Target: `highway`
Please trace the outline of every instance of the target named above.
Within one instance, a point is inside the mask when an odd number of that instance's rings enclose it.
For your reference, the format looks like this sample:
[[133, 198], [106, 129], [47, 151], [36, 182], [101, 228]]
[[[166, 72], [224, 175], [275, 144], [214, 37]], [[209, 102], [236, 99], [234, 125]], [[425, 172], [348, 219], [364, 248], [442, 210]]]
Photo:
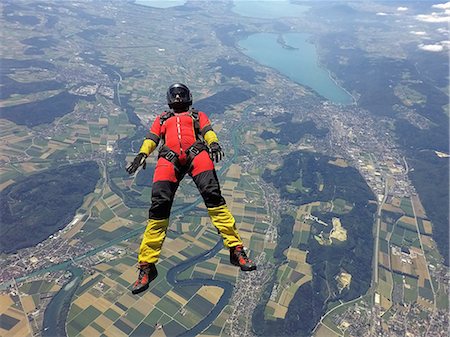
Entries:
[[382, 201], [379, 203], [376, 218], [377, 216], [376, 223], [376, 230], [374, 246], [373, 265], [373, 269], [372, 288], [375, 292], [376, 288], [378, 279], [378, 270], [379, 242], [379, 238], [381, 223], [381, 215], [383, 206], [387, 199], [389, 191], [388, 177], [384, 176], [385, 187], [384, 194]]

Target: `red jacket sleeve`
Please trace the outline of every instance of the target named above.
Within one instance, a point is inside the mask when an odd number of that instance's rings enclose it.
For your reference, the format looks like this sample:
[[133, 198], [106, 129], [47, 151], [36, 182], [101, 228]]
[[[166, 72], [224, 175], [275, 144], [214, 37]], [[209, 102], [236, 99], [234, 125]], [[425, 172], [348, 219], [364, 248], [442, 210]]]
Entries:
[[160, 116], [157, 116], [157, 117], [154, 121], [149, 131], [149, 133], [146, 138], [151, 139], [157, 144], [158, 144], [161, 136], [161, 129], [160, 120]]
[[203, 137], [208, 131], [213, 131], [210, 121], [208, 117], [204, 112], [200, 111], [199, 111], [198, 116], [199, 118], [200, 132]]

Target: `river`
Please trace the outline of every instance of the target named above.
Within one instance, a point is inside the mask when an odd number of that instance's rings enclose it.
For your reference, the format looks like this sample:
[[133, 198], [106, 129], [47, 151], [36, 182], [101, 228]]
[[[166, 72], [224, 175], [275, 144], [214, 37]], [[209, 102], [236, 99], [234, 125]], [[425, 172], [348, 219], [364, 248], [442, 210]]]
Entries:
[[197, 285], [216, 286], [222, 288], [224, 291], [219, 300], [214, 307], [208, 314], [207, 316], [191, 329], [178, 336], [196, 336], [209, 327], [228, 303], [232, 295], [234, 286], [230, 283], [222, 280], [204, 279], [198, 279], [196, 278], [192, 279], [178, 280], [177, 278], [179, 274], [193, 265], [211, 258], [217, 254], [222, 249], [223, 245], [222, 240], [219, 240], [213, 248], [195, 257], [182, 262], [169, 270], [166, 277], [168, 282], [175, 288], [184, 286]]
[[73, 266], [68, 269], [72, 274], [72, 276], [67, 284], [63, 287], [60, 290], [52, 299], [45, 310], [44, 316], [42, 336], [45, 337], [66, 336], [65, 325], [66, 325], [67, 315], [70, 308], [71, 300], [83, 278], [83, 270]]

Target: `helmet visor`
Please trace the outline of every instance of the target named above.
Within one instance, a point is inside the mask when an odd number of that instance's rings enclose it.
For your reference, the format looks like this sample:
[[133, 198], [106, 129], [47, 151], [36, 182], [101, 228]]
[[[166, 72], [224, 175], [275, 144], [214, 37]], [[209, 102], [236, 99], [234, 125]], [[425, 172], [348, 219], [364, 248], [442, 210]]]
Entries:
[[189, 99], [189, 95], [188, 91], [184, 88], [180, 87], [174, 87], [169, 90], [169, 94], [172, 102], [173, 101], [174, 102], [178, 100], [184, 101], [188, 101]]

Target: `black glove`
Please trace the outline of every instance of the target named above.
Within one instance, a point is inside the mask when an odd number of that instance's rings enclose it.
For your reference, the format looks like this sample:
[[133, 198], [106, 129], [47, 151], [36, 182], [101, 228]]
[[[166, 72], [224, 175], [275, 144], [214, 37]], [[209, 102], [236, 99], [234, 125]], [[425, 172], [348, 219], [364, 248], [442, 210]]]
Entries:
[[138, 168], [142, 165], [142, 169], [146, 169], [146, 161], [147, 155], [144, 153], [139, 153], [130, 165], [126, 167], [126, 171], [130, 174], [131, 174], [135, 173]]
[[221, 148], [221, 147], [218, 142], [214, 142], [209, 145], [209, 149], [210, 157], [213, 161], [217, 163], [224, 157], [224, 153]]

